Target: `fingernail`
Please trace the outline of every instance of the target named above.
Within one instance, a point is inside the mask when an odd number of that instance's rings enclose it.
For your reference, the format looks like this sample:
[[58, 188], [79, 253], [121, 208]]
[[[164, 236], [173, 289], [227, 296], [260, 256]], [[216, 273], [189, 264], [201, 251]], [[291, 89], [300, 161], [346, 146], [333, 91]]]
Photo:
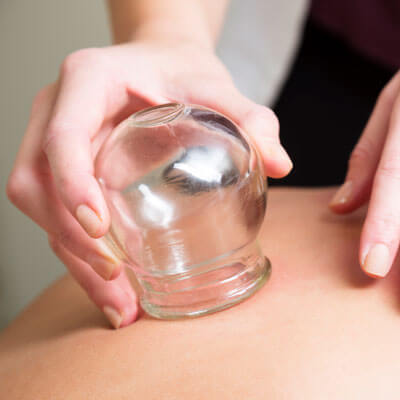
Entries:
[[384, 244], [379, 243], [372, 246], [364, 260], [362, 266], [365, 272], [369, 275], [373, 277], [384, 277], [389, 272], [390, 266], [389, 251], [388, 247]]
[[98, 249], [100, 255], [109, 262], [114, 264], [118, 264], [122, 261], [121, 260], [110, 247], [107, 243], [106, 237], [102, 237], [104, 238], [96, 239], [97, 250]]
[[81, 225], [90, 236], [95, 237], [98, 233], [101, 227], [102, 222], [99, 216], [90, 208], [83, 204], [77, 207], [76, 212], [76, 217]]
[[122, 260], [117, 257], [107, 244], [103, 237], [99, 239], [95, 239], [97, 247], [97, 253], [89, 255], [86, 261], [103, 279], [107, 280], [111, 280], [118, 276], [122, 264]]
[[118, 264], [115, 260], [101, 256], [93, 255], [95, 256], [89, 256], [87, 260], [88, 264], [92, 266], [92, 267], [103, 279], [108, 280], [112, 280], [117, 276], [119, 271]]
[[293, 164], [289, 156], [285, 150], [281, 145], [277, 144], [269, 144], [265, 149], [266, 157], [270, 159], [272, 159], [286, 163], [289, 171], [293, 168]]
[[103, 306], [103, 311], [106, 316], [110, 322], [112, 326], [116, 329], [120, 327], [123, 320], [123, 315], [116, 310], [112, 307], [108, 306]]
[[330, 203], [331, 206], [335, 206], [344, 204], [348, 202], [351, 196], [353, 188], [353, 184], [352, 181], [347, 181], [340, 187], [333, 197]]

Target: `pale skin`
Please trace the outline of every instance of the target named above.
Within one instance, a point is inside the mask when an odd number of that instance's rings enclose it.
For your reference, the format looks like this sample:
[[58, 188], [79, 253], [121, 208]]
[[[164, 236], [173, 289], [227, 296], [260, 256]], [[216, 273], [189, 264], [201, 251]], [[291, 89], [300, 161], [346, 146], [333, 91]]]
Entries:
[[359, 261], [365, 272], [371, 276], [379, 278], [384, 277], [389, 271], [398, 252], [400, 236], [400, 217], [399, 196], [400, 164], [400, 71], [391, 80], [382, 91], [368, 122], [350, 158], [348, 172], [344, 184], [332, 200], [331, 205], [332, 210], [339, 213], [348, 213], [369, 202], [368, 212], [362, 229], [359, 251]]
[[[107, 232], [110, 222], [107, 207], [93, 172], [93, 160], [103, 140], [118, 123], [133, 112], [146, 106], [172, 101], [201, 104], [217, 110], [228, 116], [246, 131], [259, 149], [267, 175], [276, 178], [285, 176], [292, 169], [292, 163], [279, 141], [279, 125], [276, 117], [270, 109], [252, 102], [239, 93], [226, 69], [214, 54], [214, 47], [228, 1], [195, 0], [191, 1], [169, 0], [120, 0], [109, 2], [114, 45], [110, 47], [80, 50], [66, 57], [62, 64], [58, 81], [46, 87], [37, 95], [33, 105], [30, 121], [7, 186], [8, 196], [14, 204], [43, 228], [48, 233], [50, 245], [91, 299], [106, 315], [115, 328], [130, 325], [138, 316], [137, 298], [123, 270], [121, 261], [108, 251], [101, 238]], [[349, 174], [353, 183], [351, 194], [340, 195], [332, 205], [333, 211], [348, 212], [368, 200], [374, 175], [375, 177], [370, 206], [361, 241], [360, 261], [366, 271], [375, 276], [384, 276], [392, 264], [398, 246], [400, 222], [391, 183], [400, 173], [391, 173], [400, 167], [394, 156], [399, 148], [399, 97], [398, 78], [394, 78], [376, 108], [369, 124], [357, 148], [364, 149], [354, 153]], [[382, 246], [371, 256], [365, 256], [375, 243], [387, 243], [387, 254]], [[362, 153], [373, 155], [362, 161]]]
[[272, 275], [264, 287], [249, 300], [228, 310], [198, 319], [177, 321], [160, 321], [144, 316], [133, 325], [117, 331], [109, 329], [103, 317], [69, 275], [47, 290], [24, 311], [0, 336], [0, 397], [12, 400], [21, 398], [46, 400], [55, 399], [174, 399], [209, 400], [322, 399], [397, 399], [400, 394], [398, 379], [400, 373], [398, 335], [400, 328], [398, 283], [400, 272], [396, 267], [384, 281], [374, 281], [357, 269], [357, 244], [365, 214], [365, 208], [349, 216], [335, 216], [325, 207], [334, 190], [272, 189], [269, 194], [268, 214], [258, 237], [263, 251], [272, 261]]

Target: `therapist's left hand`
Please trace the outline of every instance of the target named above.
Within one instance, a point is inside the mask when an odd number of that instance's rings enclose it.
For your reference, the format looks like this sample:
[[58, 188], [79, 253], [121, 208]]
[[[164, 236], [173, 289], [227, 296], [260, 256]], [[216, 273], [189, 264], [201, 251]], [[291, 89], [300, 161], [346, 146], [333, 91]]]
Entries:
[[398, 251], [400, 239], [400, 70], [384, 88], [381, 93], [364, 131], [352, 153], [349, 162], [349, 166], [345, 182], [339, 189], [329, 205], [333, 211], [339, 213], [348, 213], [358, 208], [369, 200], [368, 210], [361, 236], [359, 255], [359, 261], [364, 271], [369, 275], [375, 277], [383, 277], [389, 272]]
[[361, 236], [359, 256], [360, 263], [363, 269], [368, 275], [378, 278], [384, 277], [391, 268], [399, 248], [400, 238], [400, 70], [390, 81], [382, 91], [365, 129], [351, 155], [347, 175], [345, 181], [333, 198], [330, 206], [335, 213], [348, 213], [358, 208], [369, 200], [368, 212], [364, 224]]

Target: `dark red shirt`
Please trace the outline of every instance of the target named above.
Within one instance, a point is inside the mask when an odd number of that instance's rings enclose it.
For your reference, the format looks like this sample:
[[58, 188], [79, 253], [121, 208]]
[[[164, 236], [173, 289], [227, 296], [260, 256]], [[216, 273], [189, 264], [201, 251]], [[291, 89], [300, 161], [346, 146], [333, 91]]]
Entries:
[[400, 0], [313, 0], [311, 8], [311, 18], [321, 25], [345, 39], [349, 44], [380, 64], [383, 64], [391, 68], [400, 68]]

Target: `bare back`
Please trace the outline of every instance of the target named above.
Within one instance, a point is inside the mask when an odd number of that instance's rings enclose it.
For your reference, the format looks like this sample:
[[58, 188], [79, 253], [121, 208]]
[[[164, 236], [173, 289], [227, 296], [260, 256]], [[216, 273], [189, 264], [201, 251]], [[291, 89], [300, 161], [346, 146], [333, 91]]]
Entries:
[[375, 281], [363, 275], [357, 263], [358, 244], [363, 212], [343, 218], [332, 214], [326, 209], [332, 190], [306, 190], [283, 189], [271, 191], [267, 214], [260, 238], [263, 251], [272, 261], [273, 272], [269, 282], [251, 299], [229, 310], [193, 320], [159, 321], [143, 316], [133, 325], [116, 331], [109, 329], [103, 317], [69, 276], [58, 281], [29, 306], [0, 336], [0, 398], [15, 399], [192, 399], [286, 399], [394, 399], [400, 397], [400, 343], [400, 289], [398, 267], [385, 280]]

